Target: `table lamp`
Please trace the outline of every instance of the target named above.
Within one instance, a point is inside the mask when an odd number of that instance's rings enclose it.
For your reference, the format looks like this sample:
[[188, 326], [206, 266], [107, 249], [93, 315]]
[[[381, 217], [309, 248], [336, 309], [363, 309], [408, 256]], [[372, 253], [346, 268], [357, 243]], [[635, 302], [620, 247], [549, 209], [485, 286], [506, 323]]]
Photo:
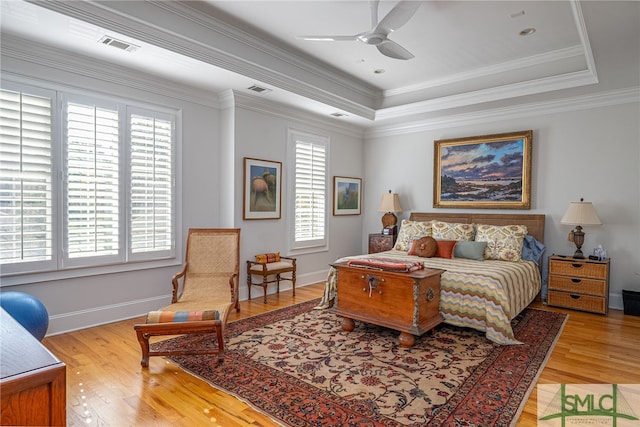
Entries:
[[580, 202], [571, 202], [567, 210], [561, 220], [561, 224], [576, 225], [575, 229], [571, 231], [569, 240], [572, 240], [575, 244], [577, 249], [573, 256], [575, 259], [583, 259], [584, 255], [581, 249], [584, 242], [584, 238], [585, 234], [582, 230], [582, 225], [601, 225], [602, 223], [597, 214], [596, 211], [591, 202], [584, 202], [581, 197]]
[[391, 228], [397, 224], [397, 217], [394, 212], [403, 212], [399, 201], [399, 197], [397, 193], [392, 193], [390, 189], [388, 193], [383, 194], [378, 210], [380, 212], [386, 212], [382, 217], [383, 233], [385, 228]]

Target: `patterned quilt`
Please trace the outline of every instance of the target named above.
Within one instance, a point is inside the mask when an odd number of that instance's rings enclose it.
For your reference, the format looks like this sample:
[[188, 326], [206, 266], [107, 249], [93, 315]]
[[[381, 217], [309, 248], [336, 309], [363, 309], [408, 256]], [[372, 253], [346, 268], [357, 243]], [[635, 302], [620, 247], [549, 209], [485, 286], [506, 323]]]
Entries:
[[[361, 255], [342, 258], [338, 262], [375, 257], [396, 260], [400, 262], [422, 262], [426, 268], [436, 268], [446, 270], [441, 277], [440, 311], [446, 323], [458, 326], [468, 327], [485, 332], [488, 339], [499, 344], [521, 344], [514, 337], [510, 322], [518, 314], [531, 303], [541, 289], [541, 277], [537, 265], [531, 261], [513, 262], [489, 260], [479, 261], [466, 259], [424, 258], [408, 255], [403, 251], [392, 250], [372, 255]], [[336, 270], [331, 268], [327, 280], [323, 297], [317, 309], [330, 308], [336, 296]]]

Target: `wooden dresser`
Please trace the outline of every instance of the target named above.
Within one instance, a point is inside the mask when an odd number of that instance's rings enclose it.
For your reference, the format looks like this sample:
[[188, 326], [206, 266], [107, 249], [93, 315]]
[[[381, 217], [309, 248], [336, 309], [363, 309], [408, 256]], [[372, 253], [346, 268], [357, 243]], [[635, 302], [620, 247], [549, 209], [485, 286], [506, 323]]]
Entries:
[[603, 314], [607, 315], [608, 309], [609, 281], [610, 259], [604, 260], [576, 259], [570, 256], [553, 255], [549, 259], [548, 305], [562, 307]]
[[66, 426], [66, 365], [60, 361], [10, 315], [0, 307], [0, 327], [2, 342], [0, 348], [0, 425], [41, 426]]
[[412, 347], [415, 342], [415, 336], [419, 336], [432, 329], [444, 320], [439, 312], [440, 277], [444, 270], [432, 269], [423, 269], [408, 273], [402, 273], [355, 267], [350, 267], [345, 262], [332, 265], [337, 269], [337, 297], [336, 314], [343, 316], [342, 329], [349, 332], [355, 328], [354, 319], [400, 331], [399, 342], [402, 347]]

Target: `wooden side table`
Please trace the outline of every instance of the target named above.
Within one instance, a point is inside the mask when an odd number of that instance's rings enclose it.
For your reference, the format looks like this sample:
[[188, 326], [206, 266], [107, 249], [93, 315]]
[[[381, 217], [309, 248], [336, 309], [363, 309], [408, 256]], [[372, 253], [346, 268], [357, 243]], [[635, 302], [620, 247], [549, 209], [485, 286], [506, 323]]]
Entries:
[[[287, 280], [292, 282], [292, 289], [293, 295], [295, 298], [296, 271], [296, 258], [280, 256], [281, 261], [269, 263], [259, 263], [249, 260], [247, 262], [247, 273], [248, 299], [251, 299], [251, 290], [253, 285], [263, 287], [264, 296], [263, 300], [266, 305], [267, 299], [267, 288], [269, 283], [276, 283], [278, 294], [279, 290], [280, 281]], [[253, 282], [252, 276], [258, 276], [262, 279], [257, 283]], [[290, 277], [280, 276], [284, 273], [290, 273]]]
[[375, 234], [369, 234], [369, 238], [368, 253], [371, 254], [390, 250], [394, 247], [396, 235], [387, 235], [379, 233]]
[[568, 308], [578, 310], [604, 314], [608, 314], [609, 281], [610, 259], [603, 260], [577, 259], [570, 256], [552, 255], [549, 260], [548, 305]]

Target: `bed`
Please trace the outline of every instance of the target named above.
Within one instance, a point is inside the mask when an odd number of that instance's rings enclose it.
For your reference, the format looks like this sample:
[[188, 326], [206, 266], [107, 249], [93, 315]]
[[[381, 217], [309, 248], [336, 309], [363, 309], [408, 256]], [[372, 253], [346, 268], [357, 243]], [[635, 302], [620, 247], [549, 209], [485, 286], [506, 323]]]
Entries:
[[[535, 257], [539, 262], [529, 260], [478, 259], [432, 257], [426, 258], [408, 254], [406, 242], [420, 234], [412, 236], [410, 232], [412, 226], [429, 224], [440, 227], [459, 224], [462, 229], [473, 229], [474, 237], [457, 237], [449, 240], [468, 240], [481, 239], [479, 230], [503, 230], [507, 226], [517, 225], [520, 232], [528, 235], [523, 241], [535, 244], [539, 255], [543, 250], [545, 215], [537, 214], [486, 214], [464, 213], [425, 213], [413, 212], [409, 219], [402, 222], [397, 241], [405, 242], [404, 246], [397, 242], [392, 250], [374, 254], [358, 255], [341, 258], [335, 262], [358, 260], [390, 260], [409, 263], [419, 261], [427, 268], [436, 268], [446, 270], [441, 277], [440, 311], [446, 323], [457, 326], [468, 327], [485, 332], [486, 337], [493, 342], [505, 345], [520, 344], [514, 337], [510, 321], [534, 300], [541, 290], [540, 256]], [[336, 270], [331, 268], [327, 280], [323, 297], [317, 309], [331, 308], [336, 297]]]

